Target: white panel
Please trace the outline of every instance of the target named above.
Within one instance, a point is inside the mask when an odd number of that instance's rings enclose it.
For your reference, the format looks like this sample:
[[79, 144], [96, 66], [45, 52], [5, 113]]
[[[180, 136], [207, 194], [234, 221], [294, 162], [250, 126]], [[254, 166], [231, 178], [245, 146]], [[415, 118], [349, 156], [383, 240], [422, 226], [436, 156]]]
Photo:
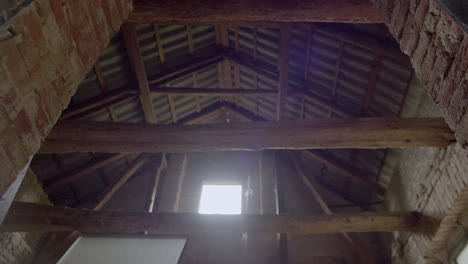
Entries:
[[99, 237], [86, 236], [78, 238], [58, 263], [61, 264], [80, 264], [84, 263], [91, 264], [131, 264], [135, 263], [142, 264], [177, 264], [186, 242], [186, 238], [168, 238], [146, 237]]

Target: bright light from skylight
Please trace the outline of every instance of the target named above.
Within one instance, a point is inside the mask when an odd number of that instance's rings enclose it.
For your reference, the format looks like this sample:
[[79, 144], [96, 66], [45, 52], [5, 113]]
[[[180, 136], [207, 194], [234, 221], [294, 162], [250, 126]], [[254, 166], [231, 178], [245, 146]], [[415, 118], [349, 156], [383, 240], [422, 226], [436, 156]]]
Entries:
[[204, 214], [241, 214], [242, 185], [203, 185], [202, 190], [200, 204], [199, 209], [199, 213]]
[[465, 246], [461, 252], [458, 255], [456, 259], [456, 263], [459, 264], [468, 264], [468, 245], [465, 245]]

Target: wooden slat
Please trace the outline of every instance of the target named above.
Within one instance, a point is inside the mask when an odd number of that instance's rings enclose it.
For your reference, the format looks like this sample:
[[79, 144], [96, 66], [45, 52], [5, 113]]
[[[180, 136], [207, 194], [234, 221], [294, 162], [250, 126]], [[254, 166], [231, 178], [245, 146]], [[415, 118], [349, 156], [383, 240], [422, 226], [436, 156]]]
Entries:
[[[289, 90], [287, 94], [303, 94], [306, 100], [325, 108], [331, 111], [341, 117], [351, 117], [349, 113], [337, 107], [333, 102], [316, 95], [309, 91], [314, 89], [314, 87], [307, 87], [307, 89], [302, 89], [305, 87], [298, 87], [296, 86]], [[279, 73], [276, 72], [272, 72], [256, 65], [254, 61], [243, 58], [232, 52], [224, 55], [225, 58], [238, 65], [253, 71], [257, 74], [275, 81], [279, 81], [273, 77]], [[289, 86], [293, 86], [291, 82]], [[257, 78], [255, 75], [255, 81]]]
[[146, 73], [145, 67], [141, 55], [136, 32], [134, 25], [130, 24], [124, 24], [121, 29], [121, 35], [122, 35], [127, 52], [130, 64], [134, 74], [139, 86], [140, 96], [140, 101], [143, 112], [147, 123], [157, 123], [156, 117], [153, 106], [149, 89], [148, 80]]
[[106, 108], [123, 101], [131, 98], [135, 96], [136, 92], [131, 90], [125, 89], [118, 89], [96, 97], [86, 101], [76, 104], [63, 112], [60, 119], [66, 119], [79, 118], [85, 116], [89, 114]]
[[104, 206], [120, 188], [124, 184], [134, 175], [136, 171], [137, 171], [150, 159], [150, 155], [145, 154], [141, 154], [139, 158], [134, 161], [132, 165], [128, 168], [119, 180], [106, 188], [97, 196], [96, 203], [91, 207], [95, 210], [101, 210]]
[[354, 182], [356, 182], [377, 193], [378, 194], [383, 195], [385, 192], [385, 188], [376, 182], [364, 176], [362, 172], [361, 174], [358, 169], [354, 167], [344, 165], [344, 163], [336, 158], [330, 155], [322, 154], [316, 151], [305, 151], [301, 153], [305, 156], [312, 158], [324, 164], [329, 168], [338, 172], [343, 176], [348, 178]]
[[210, 24], [244, 22], [331, 22], [376, 23], [383, 22], [376, 9], [372, 6], [371, 2], [364, 0], [317, 0], [287, 1], [263, 0], [242, 1], [236, 0], [226, 0], [221, 2], [212, 0], [201, 0], [197, 1], [181, 0], [177, 1], [169, 0], [134, 0], [134, 11], [129, 15], [129, 22], [144, 23], [187, 24]]
[[156, 206], [156, 210], [157, 208], [157, 202], [156, 200], [158, 195], [159, 183], [160, 183], [163, 172], [167, 167], [167, 161], [165, 153], [162, 154], [159, 164], [153, 169], [153, 170], [150, 184], [148, 185], [150, 189], [149, 190], [149, 194], [150, 194], [145, 201], [144, 208], [149, 212], [153, 212]]
[[291, 24], [288, 23], [280, 25], [279, 42], [279, 54], [278, 69], [279, 75], [277, 104], [276, 121], [280, 121], [284, 114], [286, 103], [286, 95], [288, 88], [288, 75], [290, 48], [290, 44]]
[[191, 74], [209, 67], [218, 63], [224, 60], [223, 56], [219, 55], [215, 55], [210, 57], [204, 58], [195, 59], [187, 63], [182, 64], [170, 70], [166, 70], [162, 72], [159, 76], [156, 76], [149, 81], [149, 84], [157, 87], [162, 86], [167, 83], [178, 79], [184, 76]]
[[[317, 188], [317, 186], [319, 186], [318, 182], [312, 177], [307, 177], [302, 166], [302, 165], [296, 156], [291, 152], [289, 152], [289, 156], [301, 178], [314, 197], [317, 202], [322, 210], [326, 215], [331, 215], [333, 214], [331, 210], [322, 196]], [[353, 241], [349, 235], [349, 234], [343, 232], [342, 234], [347, 241], [351, 243], [353, 243]]]
[[40, 149], [38, 153], [97, 152], [164, 152], [168, 153], [181, 152], [238, 150], [289, 149], [358, 148], [372, 149], [383, 148], [402, 148], [422, 146], [431, 146], [444, 147], [454, 141], [454, 134], [441, 118], [360, 118], [354, 119], [313, 120], [277, 123], [249, 123], [198, 125], [164, 125], [129, 123], [84, 122], [76, 121], [61, 121], [52, 130]]
[[170, 95], [187, 96], [201, 96], [214, 97], [221, 96], [226, 97], [249, 96], [257, 97], [258, 96], [272, 96], [272, 97], [277, 95], [277, 91], [273, 90], [261, 89], [243, 89], [233, 88], [229, 89], [221, 88], [197, 88], [187, 87], [183, 88], [179, 87], [175, 88], [151, 87], [151, 93], [158, 94]]
[[324, 234], [344, 232], [391, 232], [399, 230], [418, 231], [421, 227], [420, 223], [422, 216], [416, 213], [388, 213], [384, 212], [376, 213], [339, 214], [326, 216], [308, 215], [216, 215], [165, 213], [98, 211], [66, 208], [22, 202], [14, 202], [0, 230], [8, 232], [24, 232], [40, 230], [46, 232], [71, 231], [78, 231], [89, 234], [137, 234], [146, 233], [152, 235], [168, 235], [220, 233], [276, 233], [299, 234]]
[[[80, 235], [80, 230], [68, 230], [72, 232], [65, 232], [59, 233], [55, 236], [51, 236], [45, 241], [45, 245], [35, 257], [34, 263], [56, 263], [66, 251]], [[132, 163], [132, 164], [123, 174], [119, 180], [112, 185], [109, 186], [102, 191], [96, 201], [89, 204], [87, 207], [93, 210], [99, 210], [105, 206], [110, 199], [131, 176], [148, 160], [149, 156], [144, 154]]]
[[124, 157], [124, 154], [115, 154], [101, 157], [84, 164], [73, 170], [58, 176], [45, 181], [44, 184], [44, 188], [49, 191], [65, 184], [73, 181], [79, 178], [95, 171], [115, 161]]

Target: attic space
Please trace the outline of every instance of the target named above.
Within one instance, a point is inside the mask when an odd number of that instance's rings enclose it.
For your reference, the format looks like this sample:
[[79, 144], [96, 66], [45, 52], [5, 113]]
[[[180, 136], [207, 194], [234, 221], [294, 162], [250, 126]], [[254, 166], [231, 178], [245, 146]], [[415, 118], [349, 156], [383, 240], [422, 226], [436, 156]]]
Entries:
[[281, 264], [464, 263], [467, 254], [468, 206], [468, 114], [468, 42], [465, 10], [461, 1], [409, 0], [254, 0], [202, 1], [109, 0], [25, 0], [0, 3], [0, 169], [0, 263], [102, 263], [221, 264], [256, 263]]

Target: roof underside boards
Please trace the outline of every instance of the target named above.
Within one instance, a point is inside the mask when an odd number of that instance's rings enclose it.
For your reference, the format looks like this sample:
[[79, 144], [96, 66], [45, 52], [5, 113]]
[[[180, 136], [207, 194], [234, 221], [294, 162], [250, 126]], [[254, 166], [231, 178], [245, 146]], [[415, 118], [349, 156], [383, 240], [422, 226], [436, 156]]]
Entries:
[[[320, 24], [296, 24], [292, 29], [290, 43], [291, 48], [288, 69], [288, 90], [293, 91], [303, 90], [307, 96], [299, 94], [287, 96], [284, 120], [370, 116], [399, 116], [413, 75], [409, 61], [394, 46], [382, 32], [382, 25], [359, 26]], [[176, 89], [191, 87], [222, 89], [224, 85], [222, 79], [231, 81], [231, 88], [278, 90], [279, 27], [274, 25], [260, 26], [227, 26], [228, 46], [223, 48], [216, 44], [220, 37], [214, 26], [196, 25], [160, 25], [138, 24], [136, 28], [140, 51], [151, 89], [161, 87]], [[138, 96], [138, 85], [132, 73], [122, 38], [118, 33], [111, 41], [101, 56], [95, 68], [91, 70], [74, 95], [68, 112], [100, 96], [123, 89], [134, 91], [132, 95], [71, 118], [76, 119], [109, 122], [144, 122], [144, 117]], [[265, 97], [240, 96], [223, 98], [212, 96], [181, 96], [151, 93], [151, 98], [158, 123], [184, 122], [201, 112], [208, 111], [214, 112], [198, 122], [204, 123], [227, 122], [246, 122], [250, 120], [276, 120], [277, 96]], [[74, 206], [92, 201], [107, 185], [120, 176], [138, 154], [134, 154], [120, 159], [96, 171], [48, 192], [54, 202], [61, 205]], [[360, 176], [379, 181], [382, 165], [387, 155], [387, 150], [369, 150], [343, 149], [319, 151], [324, 155], [329, 155]], [[362, 203], [380, 199], [357, 184], [353, 184], [333, 168], [305, 156], [308, 169], [323, 185], [344, 197]], [[60, 155], [36, 155], [31, 165], [40, 180], [44, 181], [68, 172], [107, 154], [99, 153]], [[221, 65], [225, 60], [229, 61], [228, 78]], [[388, 184], [388, 177], [384, 177], [383, 185]], [[319, 102], [329, 102], [328, 106]]]

